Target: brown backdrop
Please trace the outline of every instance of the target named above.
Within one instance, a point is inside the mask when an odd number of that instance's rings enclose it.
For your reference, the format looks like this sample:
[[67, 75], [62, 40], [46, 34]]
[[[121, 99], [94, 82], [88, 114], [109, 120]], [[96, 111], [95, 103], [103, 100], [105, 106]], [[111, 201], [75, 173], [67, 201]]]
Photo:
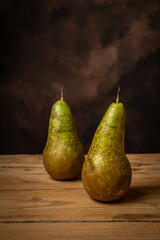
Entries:
[[46, 142], [49, 117], [52, 104], [60, 98], [60, 88], [64, 86], [66, 90], [65, 98], [71, 108], [77, 127], [79, 135], [86, 153], [87, 152], [96, 129], [104, 113], [108, 107], [115, 99], [117, 87], [121, 85], [121, 100], [124, 104], [126, 111], [126, 152], [159, 152], [160, 116], [159, 88], [160, 76], [160, 1], [134, 0], [76, 0], [33, 0], [0, 0], [0, 27], [1, 31], [0, 38], [0, 78], [1, 84], [0, 89], [1, 99], [0, 104], [1, 122], [0, 126], [1, 138], [0, 154], [13, 153], [41, 153]]

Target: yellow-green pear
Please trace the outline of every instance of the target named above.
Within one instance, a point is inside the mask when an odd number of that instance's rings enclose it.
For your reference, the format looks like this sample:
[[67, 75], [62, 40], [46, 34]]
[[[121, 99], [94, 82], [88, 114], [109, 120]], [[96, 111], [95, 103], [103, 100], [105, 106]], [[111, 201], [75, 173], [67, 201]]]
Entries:
[[71, 111], [67, 103], [63, 99], [64, 90], [62, 88], [61, 95], [61, 100], [57, 101], [53, 106], [51, 112], [49, 126], [47, 142], [44, 149], [43, 154], [43, 160], [44, 166], [49, 175], [54, 179], [60, 180], [71, 179], [77, 176], [81, 171], [84, 160], [84, 154], [83, 149], [78, 136], [74, 120], [72, 116]]
[[126, 156], [125, 151], [124, 145], [125, 133], [125, 110], [123, 104], [119, 102], [119, 93], [120, 89], [119, 87], [116, 102], [111, 104], [105, 114], [96, 131], [91, 145], [87, 156], [83, 165], [82, 172], [82, 178], [84, 187], [87, 192], [92, 198], [97, 200], [106, 202], [113, 201], [117, 200], [123, 197], [127, 192], [131, 183], [132, 173], [130, 164]]

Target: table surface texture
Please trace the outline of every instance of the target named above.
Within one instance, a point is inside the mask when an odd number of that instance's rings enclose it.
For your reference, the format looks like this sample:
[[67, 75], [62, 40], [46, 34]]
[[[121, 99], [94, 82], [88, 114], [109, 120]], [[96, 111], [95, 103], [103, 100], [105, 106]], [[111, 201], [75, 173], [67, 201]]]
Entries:
[[91, 199], [84, 189], [80, 176], [76, 179], [68, 181], [56, 181], [49, 177], [43, 166], [42, 155], [0, 155], [0, 240], [31, 239], [67, 239], [85, 240], [118, 239], [143, 239], [147, 240], [154, 239], [160, 240], [160, 154], [126, 154], [132, 166], [132, 182], [129, 190], [126, 196], [122, 199], [118, 201], [110, 203], [99, 202]]

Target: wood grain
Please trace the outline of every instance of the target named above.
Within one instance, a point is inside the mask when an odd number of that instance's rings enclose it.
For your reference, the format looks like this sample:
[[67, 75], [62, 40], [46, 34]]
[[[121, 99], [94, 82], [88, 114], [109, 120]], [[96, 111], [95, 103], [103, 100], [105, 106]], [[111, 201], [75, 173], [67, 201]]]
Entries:
[[53, 220], [51, 221], [60, 220], [120, 220], [124, 219], [126, 220], [130, 219], [135, 220], [160, 220], [160, 193], [159, 189], [137, 189], [130, 190], [127, 196], [120, 201], [113, 203], [103, 203], [92, 200], [80, 186], [78, 190], [74, 190], [71, 188], [65, 189], [55, 188], [52, 190], [35, 190], [7, 191], [3, 191], [3, 195], [1, 192], [0, 200], [0, 204], [1, 208], [0, 213], [0, 221], [8, 221], [13, 220], [17, 221], [28, 220]]
[[21, 239], [25, 240], [36, 239], [40, 240], [44, 239], [51, 240], [57, 240], [61, 239], [70, 240], [103, 240], [109, 239], [109, 240], [113, 239], [122, 240], [126, 239], [129, 240], [143, 240], [141, 239], [150, 240], [159, 240], [160, 232], [160, 228], [159, 223], [32, 223], [30, 224], [19, 223], [15, 224], [0, 224], [0, 239], [6, 240], [10, 239], [15, 240], [21, 240]]
[[[44, 168], [42, 162], [42, 155], [12, 155], [10, 156], [6, 155], [2, 156], [1, 154], [0, 159], [0, 190], [19, 190], [47, 189], [47, 190], [59, 187], [62, 189], [64, 189], [69, 186], [73, 186], [71, 188], [77, 190], [79, 187], [82, 188], [82, 184], [75, 181], [62, 181], [64, 182], [55, 181], [49, 177]], [[134, 188], [156, 187], [160, 187], [160, 154], [127, 154], [128, 158], [131, 164], [133, 172], [131, 187]]]
[[[106, 239], [105, 235], [110, 239], [121, 239], [124, 235], [124, 239], [134, 239], [138, 237], [143, 239], [145, 235], [143, 233], [148, 234], [153, 237], [147, 239], [159, 239], [160, 225], [160, 154], [127, 154], [132, 167], [133, 173], [132, 183], [128, 194], [122, 200], [112, 203], [102, 203], [91, 199], [84, 190], [82, 182], [80, 178], [70, 181], [56, 181], [50, 178], [44, 169], [41, 155], [22, 155], [0, 156], [0, 239], [11, 239], [12, 235], [16, 237], [12, 239], [30, 239], [32, 234], [32, 239], [44, 239], [45, 235], [49, 239], [54, 236], [54, 239], [67, 239], [84, 238], [87, 233], [87, 239]], [[115, 233], [118, 228], [117, 236]], [[64, 234], [66, 230], [66, 237]], [[39, 233], [44, 232], [44, 234]]]

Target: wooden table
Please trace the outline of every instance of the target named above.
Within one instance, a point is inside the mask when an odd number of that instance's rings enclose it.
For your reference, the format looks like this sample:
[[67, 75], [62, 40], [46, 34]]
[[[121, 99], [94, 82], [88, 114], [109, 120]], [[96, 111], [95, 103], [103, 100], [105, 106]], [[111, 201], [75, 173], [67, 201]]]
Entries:
[[91, 199], [84, 190], [81, 179], [69, 181], [56, 181], [51, 179], [44, 170], [42, 162], [42, 155], [20, 155], [0, 156], [0, 240], [11, 239], [66, 239], [85, 240], [94, 239], [100, 240], [103, 239], [155, 239], [160, 240], [160, 154], [127, 154], [131, 163], [133, 172], [133, 177], [131, 187], [127, 195], [120, 201], [113, 203], [102, 203]]

